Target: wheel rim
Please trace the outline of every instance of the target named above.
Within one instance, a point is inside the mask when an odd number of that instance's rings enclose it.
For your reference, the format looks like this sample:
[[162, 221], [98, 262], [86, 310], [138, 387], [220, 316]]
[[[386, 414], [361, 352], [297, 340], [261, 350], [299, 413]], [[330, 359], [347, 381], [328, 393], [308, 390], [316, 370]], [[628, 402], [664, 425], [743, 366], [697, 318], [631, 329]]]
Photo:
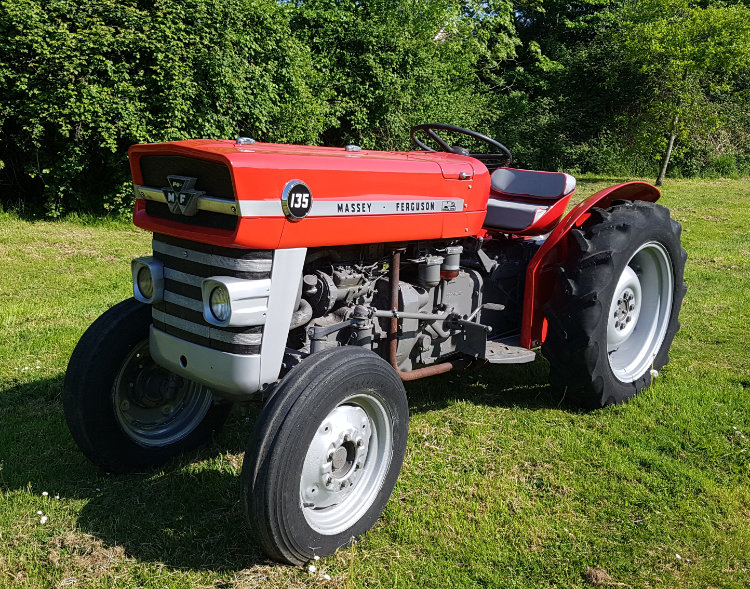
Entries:
[[303, 465], [300, 482], [300, 500], [305, 520], [317, 532], [327, 535], [338, 534], [352, 527], [367, 511], [376, 499], [388, 472], [392, 457], [393, 435], [393, 421], [389, 411], [381, 399], [370, 392], [361, 392], [347, 398], [329, 413], [317, 428], [308, 448]]
[[170, 445], [184, 438], [198, 426], [212, 405], [213, 399], [208, 388], [195, 382], [184, 379], [159, 367], [152, 359], [149, 352], [148, 339], [135, 347], [124, 361], [113, 385], [113, 401], [116, 419], [123, 430], [131, 439], [142, 446], [159, 447]]
[[610, 305], [607, 326], [607, 348], [610, 366], [614, 374], [620, 381], [631, 382], [643, 375], [652, 365], [666, 334], [672, 307], [674, 279], [670, 255], [661, 243], [650, 242], [643, 245], [635, 252], [620, 276]]

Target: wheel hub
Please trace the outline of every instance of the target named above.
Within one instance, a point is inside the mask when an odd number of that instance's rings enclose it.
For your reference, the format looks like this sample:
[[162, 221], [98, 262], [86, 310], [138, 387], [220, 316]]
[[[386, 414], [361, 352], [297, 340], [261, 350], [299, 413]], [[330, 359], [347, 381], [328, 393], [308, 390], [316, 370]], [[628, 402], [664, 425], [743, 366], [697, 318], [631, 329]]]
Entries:
[[618, 349], [630, 336], [634, 330], [641, 310], [642, 291], [639, 277], [631, 266], [627, 266], [621, 275], [617, 285], [610, 309], [607, 331], [607, 337], [608, 353]]
[[360, 407], [349, 405], [341, 405], [333, 410], [319, 427], [312, 441], [306, 457], [301, 479], [301, 491], [303, 506], [315, 509], [321, 509], [341, 503], [352, 493], [361, 477], [362, 468], [367, 458], [370, 439], [370, 422], [366, 412]]
[[206, 415], [213, 401], [212, 396], [206, 387], [168, 372], [155, 364], [148, 351], [148, 340], [134, 349], [124, 361], [112, 389], [114, 410], [119, 425], [130, 438], [143, 446], [158, 447], [168, 445], [188, 435]]

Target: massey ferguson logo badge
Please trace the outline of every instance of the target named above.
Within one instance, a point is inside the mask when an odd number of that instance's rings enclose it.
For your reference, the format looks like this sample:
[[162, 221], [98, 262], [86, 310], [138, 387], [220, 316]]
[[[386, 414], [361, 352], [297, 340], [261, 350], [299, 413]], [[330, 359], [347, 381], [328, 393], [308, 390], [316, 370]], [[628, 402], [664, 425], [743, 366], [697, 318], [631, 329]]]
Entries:
[[193, 189], [198, 179], [191, 177], [172, 175], [166, 177], [170, 185], [162, 189], [166, 199], [170, 212], [187, 216], [192, 216], [197, 213], [199, 197], [206, 192]]

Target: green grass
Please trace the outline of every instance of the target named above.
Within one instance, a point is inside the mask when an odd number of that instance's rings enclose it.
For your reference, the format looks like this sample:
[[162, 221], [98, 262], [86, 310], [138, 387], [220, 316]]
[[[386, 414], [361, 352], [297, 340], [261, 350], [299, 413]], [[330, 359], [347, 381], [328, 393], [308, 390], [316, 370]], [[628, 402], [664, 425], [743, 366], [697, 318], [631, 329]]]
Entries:
[[[104, 587], [323, 587], [584, 587], [594, 585], [626, 587], [750, 587], [750, 293], [750, 181], [746, 180], [669, 181], [662, 201], [684, 225], [683, 242], [689, 256], [686, 278], [689, 286], [671, 359], [652, 388], [625, 405], [589, 413], [575, 411], [546, 386], [546, 364], [541, 358], [531, 365], [487, 368], [417, 382], [409, 386], [411, 417], [408, 451], [402, 474], [392, 498], [376, 527], [353, 547], [316, 563], [317, 573], [267, 562], [247, 530], [239, 499], [241, 460], [256, 413], [234, 416], [216, 443], [151, 475], [107, 476], [88, 463], [72, 442], [62, 417], [61, 390], [67, 360], [82, 331], [104, 310], [130, 294], [129, 260], [150, 251], [149, 235], [120, 222], [29, 222], [4, 213], [0, 220], [0, 585]], [[583, 196], [615, 180], [591, 178], [581, 181]], [[42, 525], [37, 510], [49, 517]]]

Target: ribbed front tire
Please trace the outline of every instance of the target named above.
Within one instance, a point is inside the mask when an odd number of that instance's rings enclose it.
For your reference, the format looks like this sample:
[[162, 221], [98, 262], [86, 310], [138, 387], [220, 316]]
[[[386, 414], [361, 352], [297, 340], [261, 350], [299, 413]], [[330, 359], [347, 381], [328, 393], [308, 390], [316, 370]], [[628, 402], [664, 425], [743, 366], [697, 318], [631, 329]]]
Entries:
[[331, 554], [370, 529], [376, 522], [389, 499], [400, 471], [405, 453], [408, 428], [408, 406], [404, 386], [393, 368], [373, 352], [356, 347], [340, 347], [317, 353], [291, 369], [259, 416], [245, 456], [242, 473], [242, 498], [251, 528], [267, 554], [275, 560], [300, 565], [317, 556]]

